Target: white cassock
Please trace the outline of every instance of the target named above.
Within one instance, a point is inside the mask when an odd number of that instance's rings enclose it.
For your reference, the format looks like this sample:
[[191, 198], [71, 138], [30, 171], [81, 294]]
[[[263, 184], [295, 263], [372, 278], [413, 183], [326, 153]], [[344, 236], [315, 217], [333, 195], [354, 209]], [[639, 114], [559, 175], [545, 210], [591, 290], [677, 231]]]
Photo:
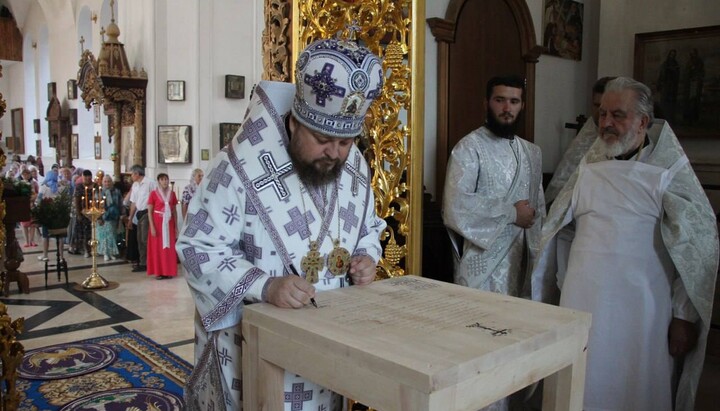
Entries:
[[[455, 264], [455, 283], [474, 288], [518, 297], [522, 292], [526, 275], [532, 267], [536, 251], [539, 244], [541, 223], [545, 210], [541, 181], [541, 155], [539, 147], [516, 136], [512, 139], [498, 138], [485, 127], [481, 127], [459, 141], [454, 148], [449, 160], [443, 199], [443, 220], [449, 232], [453, 247]], [[528, 199], [536, 211], [535, 223], [531, 229], [523, 229], [515, 225], [516, 215], [515, 202]]]
[[545, 201], [548, 206], [551, 204], [570, 177], [577, 168], [580, 162], [597, 138], [598, 133], [597, 126], [592, 118], [589, 118], [575, 137], [574, 137], [557, 166], [554, 172], [551, 180], [545, 190]]
[[[554, 286], [560, 290], [559, 305], [593, 314], [589, 340], [584, 410], [669, 411], [673, 409], [673, 361], [668, 348], [668, 329], [671, 319], [675, 317], [698, 323], [700, 332], [698, 347], [687, 356], [677, 397], [677, 410], [691, 410], [704, 352], [710, 310], [708, 284], [714, 284], [717, 262], [718, 242], [712, 210], [671, 130], [663, 121], [653, 125], [649, 132], [650, 144], [632, 159], [626, 161], [604, 160], [599, 156], [601, 140], [593, 147], [552, 206], [543, 233], [542, 257], [534, 273], [534, 284], [545, 286], [533, 290], [536, 297], [552, 303]], [[563, 261], [551, 261], [555, 257], [564, 258], [553, 249], [565, 239], [559, 230], [573, 221], [575, 225], [575, 239], [571, 238], [565, 273]]]

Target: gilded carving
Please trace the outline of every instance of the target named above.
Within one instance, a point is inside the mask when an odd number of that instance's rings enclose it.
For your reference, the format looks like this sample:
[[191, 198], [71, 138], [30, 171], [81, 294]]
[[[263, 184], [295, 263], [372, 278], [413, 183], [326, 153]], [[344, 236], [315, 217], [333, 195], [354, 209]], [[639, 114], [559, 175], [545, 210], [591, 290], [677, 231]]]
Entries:
[[[321, 0], [298, 1], [297, 48], [301, 49], [316, 39], [330, 37], [340, 33], [347, 38], [355, 38], [384, 59], [386, 79], [382, 96], [371, 107], [360, 144], [365, 149], [364, 154], [373, 170], [372, 184], [374, 189], [377, 214], [388, 221], [388, 227], [383, 236], [385, 254], [379, 263], [378, 275], [382, 278], [404, 275], [411, 266], [416, 271], [419, 265], [412, 262], [407, 251], [411, 235], [416, 235], [415, 241], [419, 241], [419, 228], [417, 234], [411, 233], [412, 217], [419, 221], [421, 215], [419, 203], [411, 214], [411, 196], [422, 196], [422, 183], [411, 189], [410, 184], [411, 179], [410, 156], [411, 139], [418, 135], [420, 147], [415, 151], [417, 160], [422, 162], [421, 124], [414, 134], [408, 122], [412, 117], [412, 73], [410, 64], [413, 48], [411, 44], [413, 8], [416, 4], [411, 0], [359, 0], [355, 1]], [[414, 181], [422, 181], [422, 175], [414, 177]], [[419, 261], [420, 255], [413, 257]]]
[[[18, 408], [20, 396], [16, 389], [17, 369], [24, 355], [24, 347], [15, 339], [22, 331], [24, 323], [24, 318], [19, 318], [14, 321], [8, 316], [6, 306], [0, 301], [0, 410], [14, 410]], [[0, 223], [0, 257], [4, 256], [5, 244], [5, 225]], [[0, 118], [4, 115], [6, 104], [1, 93], [0, 96]], [[0, 222], [4, 219], [6, 205], [4, 199], [0, 203]], [[0, 169], [4, 168], [6, 161], [6, 157], [2, 149], [0, 149]], [[2, 277], [0, 281], [0, 289], [4, 289], [6, 278]], [[0, 199], [4, 188], [0, 183]], [[2, 65], [0, 65], [0, 77], [2, 77]], [[0, 140], [3, 133], [0, 129]]]
[[291, 65], [290, 58], [291, 54], [290, 27], [290, 19], [292, 11], [292, 7], [291, 0], [265, 0], [265, 27], [262, 37], [263, 63], [263, 79], [268, 80], [286, 82], [291, 81]]

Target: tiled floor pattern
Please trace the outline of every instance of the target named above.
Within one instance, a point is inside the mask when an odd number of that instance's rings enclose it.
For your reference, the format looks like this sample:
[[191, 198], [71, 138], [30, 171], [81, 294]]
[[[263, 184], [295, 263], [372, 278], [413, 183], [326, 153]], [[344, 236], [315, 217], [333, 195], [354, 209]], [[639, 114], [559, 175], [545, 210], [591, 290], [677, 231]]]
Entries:
[[[25, 248], [25, 260], [20, 269], [29, 274], [31, 294], [19, 294], [16, 284], [12, 284], [9, 298], [0, 298], [8, 307], [11, 318], [25, 317], [25, 331], [21, 340], [26, 350], [54, 344], [113, 334], [127, 330], [135, 329], [166, 347], [190, 363], [194, 361], [193, 343], [193, 328], [194, 306], [186, 283], [182, 277], [159, 281], [142, 273], [131, 272], [131, 265], [117, 261], [104, 262], [100, 257], [98, 272], [105, 279], [119, 284], [118, 288], [99, 291], [78, 291], [72, 285], [82, 283], [91, 273], [91, 259], [66, 253], [69, 269], [69, 286], [65, 285], [63, 277], [59, 282], [55, 273], [51, 272], [48, 277], [48, 288], [45, 287], [44, 263], [36, 259], [40, 252], [38, 247]], [[720, 402], [720, 359], [709, 358], [706, 363], [698, 394], [696, 411], [717, 410]], [[53, 249], [50, 254], [53, 259], [55, 253]]]

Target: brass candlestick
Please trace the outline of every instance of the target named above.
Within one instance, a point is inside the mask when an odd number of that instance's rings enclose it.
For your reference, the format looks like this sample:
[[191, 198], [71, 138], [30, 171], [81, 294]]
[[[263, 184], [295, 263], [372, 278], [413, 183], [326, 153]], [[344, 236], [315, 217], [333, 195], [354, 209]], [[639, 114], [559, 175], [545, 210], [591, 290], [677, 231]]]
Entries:
[[87, 217], [91, 219], [92, 229], [92, 239], [88, 242], [92, 249], [92, 272], [90, 276], [83, 281], [82, 286], [87, 289], [96, 289], [105, 288], [108, 286], [108, 282], [98, 274], [96, 261], [97, 251], [97, 246], [98, 242], [96, 236], [96, 231], [97, 219], [103, 215], [104, 211], [97, 202], [91, 201], [89, 207], [82, 211]]

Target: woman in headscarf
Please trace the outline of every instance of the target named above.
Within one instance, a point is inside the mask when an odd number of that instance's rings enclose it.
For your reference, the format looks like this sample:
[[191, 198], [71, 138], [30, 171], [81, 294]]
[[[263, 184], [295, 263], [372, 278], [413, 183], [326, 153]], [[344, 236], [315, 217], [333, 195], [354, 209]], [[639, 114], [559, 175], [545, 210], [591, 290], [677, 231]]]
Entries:
[[203, 170], [198, 168], [197, 168], [192, 171], [190, 183], [185, 187], [182, 193], [181, 200], [181, 209], [183, 220], [185, 220], [186, 215], [189, 204], [192, 198], [195, 194], [198, 187], [204, 175]]
[[104, 255], [104, 261], [114, 260], [119, 253], [116, 239], [117, 225], [119, 220], [122, 203], [120, 192], [114, 186], [111, 175], [104, 175], [102, 182], [102, 197], [105, 203], [105, 211], [101, 219], [98, 220], [97, 234], [98, 244], [97, 253]]
[[[66, 185], [59, 184], [58, 179], [58, 173], [55, 171], [49, 171], [46, 175], [42, 185], [40, 187], [38, 195], [36, 200], [36, 204], [40, 204], [43, 199], [51, 199], [56, 197], [66, 190], [68, 186]], [[41, 227], [42, 241], [42, 255], [37, 257], [40, 261], [48, 261], [49, 237], [49, 233], [47, 227], [43, 226]], [[63, 258], [63, 251], [62, 241], [58, 251], [61, 259]]]
[[149, 230], [149, 236], [147, 244], [147, 275], [156, 275], [158, 280], [166, 279], [177, 275], [177, 257], [175, 249], [176, 235], [176, 210], [177, 200], [175, 194], [169, 187], [169, 178], [167, 174], [162, 173], [157, 176], [158, 184], [156, 189], [151, 192], [148, 200]]

